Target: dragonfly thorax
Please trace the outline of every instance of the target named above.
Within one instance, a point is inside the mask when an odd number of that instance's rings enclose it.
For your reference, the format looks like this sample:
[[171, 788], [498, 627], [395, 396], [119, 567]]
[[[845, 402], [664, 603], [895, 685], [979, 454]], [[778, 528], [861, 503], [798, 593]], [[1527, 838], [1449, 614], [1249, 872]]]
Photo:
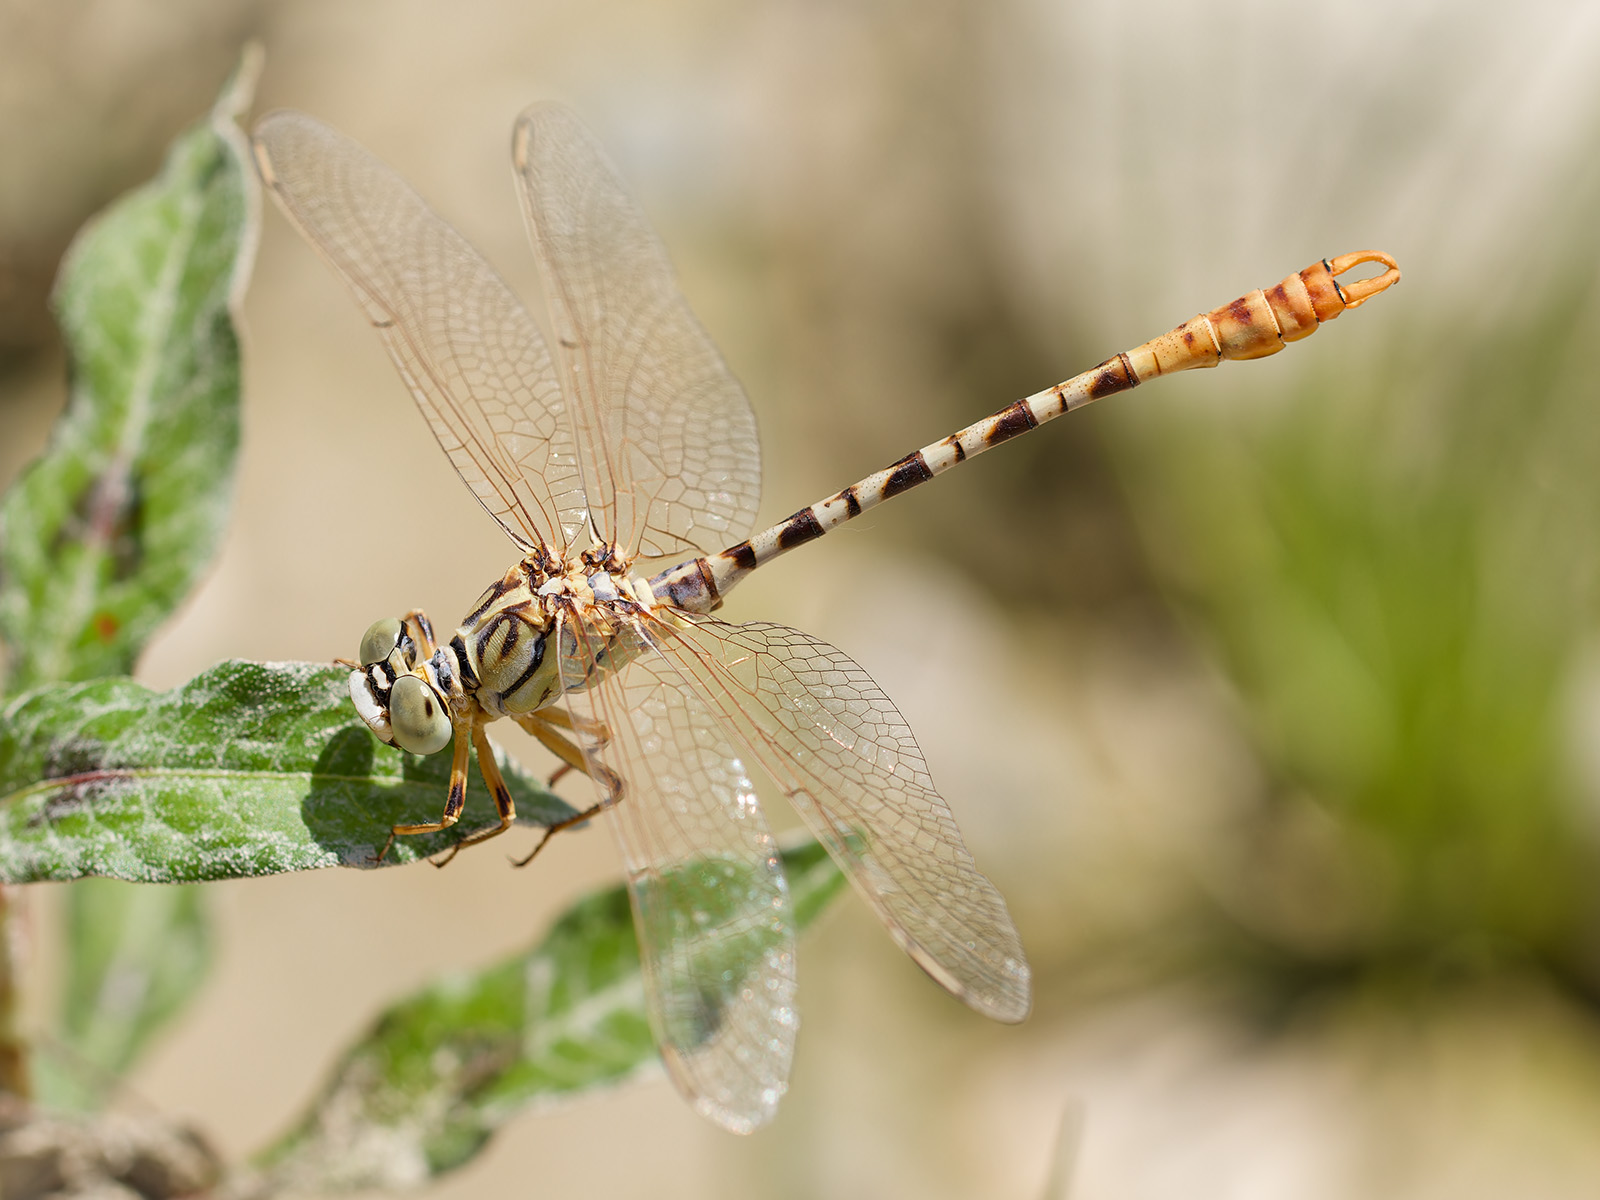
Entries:
[[556, 629], [594, 626], [596, 610], [652, 608], [655, 600], [646, 581], [628, 578], [626, 560], [614, 554], [599, 556], [589, 553], [560, 566], [530, 554], [485, 591], [448, 644], [436, 646], [428, 619], [419, 612], [375, 622], [362, 637], [359, 666], [350, 673], [350, 693], [359, 715], [378, 738], [412, 753], [431, 754], [449, 745], [457, 723], [472, 718], [475, 708], [497, 716], [523, 717], [551, 703], [560, 695], [559, 655], [552, 651]]
[[601, 555], [590, 552], [567, 562], [561, 571], [550, 571], [528, 558], [487, 590], [460, 628], [452, 644], [460, 651], [463, 672], [478, 703], [489, 712], [514, 717], [534, 712], [555, 700], [562, 690], [559, 668], [560, 654], [555, 652], [556, 631], [564, 629], [569, 651], [574, 629], [595, 626], [597, 610], [649, 607], [654, 603], [647, 583], [629, 578], [627, 561], [613, 552]]

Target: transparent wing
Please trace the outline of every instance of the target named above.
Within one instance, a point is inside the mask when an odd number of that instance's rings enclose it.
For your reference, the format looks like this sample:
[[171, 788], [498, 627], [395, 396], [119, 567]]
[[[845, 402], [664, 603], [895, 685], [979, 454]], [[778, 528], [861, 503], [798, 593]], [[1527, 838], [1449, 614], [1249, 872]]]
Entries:
[[574, 443], [547, 347], [536, 325], [500, 277], [455, 229], [434, 213], [403, 179], [353, 141], [304, 114], [284, 110], [266, 116], [254, 127], [253, 142], [262, 178], [288, 217], [348, 285], [379, 334], [443, 449], [478, 500], [525, 552], [557, 535], [565, 547], [585, 525], [585, 507]]
[[838, 649], [795, 629], [768, 623], [731, 625], [711, 618], [674, 616], [657, 640], [663, 654], [706, 688], [706, 701], [788, 796], [814, 835], [824, 844], [903, 949], [944, 988], [982, 1014], [1010, 1023], [1024, 1019], [1031, 1005], [1030, 970], [1001, 893], [977, 869], [946, 802], [938, 794], [908, 724], [865, 670]]
[[623, 857], [639, 940], [648, 1009], [663, 1059], [677, 1087], [703, 1115], [736, 1132], [747, 1132], [770, 1120], [787, 1086], [796, 1031], [793, 914], [777, 848], [744, 767], [709, 712], [642, 630], [630, 623], [563, 627], [561, 668], [569, 711], [578, 730], [604, 727], [601, 737], [579, 735], [594, 779], [621, 790], [603, 818], [613, 827]]
[[712, 552], [747, 536], [754, 520], [760, 485], [759, 446], [753, 413], [743, 392], [680, 293], [668, 255], [594, 137], [568, 109], [540, 104], [521, 114], [514, 135], [514, 160], [533, 246], [544, 273], [551, 327], [579, 447], [583, 481], [597, 537], [645, 557]]

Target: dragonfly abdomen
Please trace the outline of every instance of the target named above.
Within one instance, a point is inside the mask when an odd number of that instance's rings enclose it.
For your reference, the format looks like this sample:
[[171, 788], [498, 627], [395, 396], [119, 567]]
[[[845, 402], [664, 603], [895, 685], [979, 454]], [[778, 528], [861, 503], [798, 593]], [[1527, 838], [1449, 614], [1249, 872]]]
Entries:
[[[1269, 288], [1255, 290], [1051, 388], [1024, 399], [919, 450], [728, 549], [665, 571], [650, 581], [655, 595], [687, 611], [709, 612], [719, 606], [724, 595], [752, 570], [973, 456], [1031, 430], [1056, 417], [1156, 377], [1187, 369], [1217, 366], [1223, 359], [1246, 360], [1268, 356], [1313, 333], [1320, 325], [1392, 286], [1401, 277], [1396, 263], [1386, 253], [1367, 251], [1322, 260]], [[1378, 276], [1341, 286], [1336, 277], [1364, 263], [1382, 263], [1387, 269]]]

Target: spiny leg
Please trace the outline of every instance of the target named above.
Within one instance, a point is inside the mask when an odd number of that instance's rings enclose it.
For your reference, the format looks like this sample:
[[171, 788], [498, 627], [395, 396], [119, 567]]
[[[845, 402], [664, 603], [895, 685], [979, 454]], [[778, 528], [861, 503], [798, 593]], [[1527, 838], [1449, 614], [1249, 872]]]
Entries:
[[393, 825], [390, 835], [383, 848], [373, 861], [381, 862], [392, 846], [397, 836], [437, 832], [452, 826], [458, 821], [464, 807], [467, 777], [469, 742], [463, 735], [463, 729], [458, 725], [455, 731], [450, 782], [446, 807], [439, 822], [432, 823]]
[[527, 715], [519, 720], [528, 720], [578, 733], [584, 736], [595, 738], [601, 747], [610, 741], [610, 734], [604, 723], [570, 713], [563, 709], [551, 707]]
[[614, 786], [608, 785], [608, 793], [605, 799], [565, 819], [547, 827], [540, 840], [529, 854], [519, 860], [512, 860], [515, 867], [519, 868], [526, 867], [542, 850], [554, 835], [564, 830], [584, 823], [600, 813], [602, 809], [618, 803], [624, 794], [620, 778], [607, 770], [606, 774]]
[[424, 662], [431, 658], [436, 648], [436, 644], [430, 620], [422, 609], [409, 611], [401, 620], [403, 628], [411, 637], [418, 650], [417, 661]]
[[556, 833], [583, 823], [596, 815], [603, 809], [619, 802], [625, 792], [621, 777], [607, 768], [597, 765], [598, 777], [592, 774], [590, 766], [581, 749], [551, 726], [559, 726], [593, 738], [601, 748], [610, 738], [603, 724], [580, 718], [570, 718], [567, 713], [545, 715], [541, 712], [514, 718], [517, 723], [560, 759], [564, 765], [552, 778], [552, 782], [568, 770], [576, 770], [595, 779], [606, 794], [600, 802], [546, 828], [542, 837], [533, 850], [523, 859], [514, 861], [515, 867], [524, 867], [533, 860]]
[[[574, 715], [563, 709], [549, 709], [519, 719], [519, 723], [563, 760], [561, 764], [548, 778], [547, 786], [552, 787], [571, 770], [587, 773], [581, 752], [570, 759], [532, 725], [525, 722], [540, 722], [577, 733], [592, 740], [596, 751], [601, 750], [609, 743], [610, 735], [603, 723]], [[562, 745], [575, 750], [565, 739], [561, 739]]]
[[477, 724], [472, 729], [472, 744], [477, 748], [480, 771], [493, 796], [499, 818], [497, 826], [476, 831], [457, 842], [441, 860], [431, 860], [436, 867], [444, 867], [464, 848], [490, 839], [508, 830], [515, 821], [515, 808], [514, 799], [500, 771], [491, 746], [485, 734], [483, 725]]

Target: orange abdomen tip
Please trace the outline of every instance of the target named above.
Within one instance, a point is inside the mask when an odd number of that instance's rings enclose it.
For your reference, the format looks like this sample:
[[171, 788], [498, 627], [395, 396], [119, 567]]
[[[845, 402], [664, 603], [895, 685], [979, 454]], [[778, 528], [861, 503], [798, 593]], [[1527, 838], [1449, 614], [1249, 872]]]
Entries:
[[[1305, 338], [1323, 324], [1394, 285], [1401, 278], [1398, 266], [1388, 254], [1365, 250], [1317, 262], [1269, 288], [1257, 289], [1226, 305], [1220, 306], [1125, 354], [1132, 376], [1139, 381], [1185, 369], [1216, 366], [1222, 360], [1249, 360], [1277, 353], [1290, 343]], [[1376, 276], [1342, 285], [1336, 277], [1367, 263], [1381, 263], [1388, 269]]]

